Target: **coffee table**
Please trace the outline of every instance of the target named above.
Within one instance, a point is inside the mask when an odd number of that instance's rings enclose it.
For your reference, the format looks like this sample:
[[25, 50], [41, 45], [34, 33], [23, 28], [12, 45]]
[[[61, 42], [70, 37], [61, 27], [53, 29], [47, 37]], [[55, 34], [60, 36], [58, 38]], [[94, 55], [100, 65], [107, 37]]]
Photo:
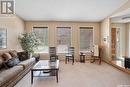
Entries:
[[55, 61], [51, 62], [50, 60], [39, 60], [34, 66], [31, 70], [31, 83], [33, 83], [33, 78], [35, 77], [48, 76], [56, 76], [57, 84], [58, 82], [58, 78], [59, 64], [59, 60], [57, 60], [54, 62]]

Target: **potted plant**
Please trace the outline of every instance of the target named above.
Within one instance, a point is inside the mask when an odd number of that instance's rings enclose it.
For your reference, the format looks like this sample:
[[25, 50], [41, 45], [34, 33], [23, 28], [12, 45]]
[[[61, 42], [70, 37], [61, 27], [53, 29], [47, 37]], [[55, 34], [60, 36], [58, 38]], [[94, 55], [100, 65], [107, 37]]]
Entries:
[[34, 52], [35, 48], [36, 50], [40, 44], [39, 40], [37, 39], [34, 33], [25, 33], [21, 35], [20, 35], [18, 39], [19, 39], [21, 45], [23, 50], [28, 53], [28, 56], [31, 57]]

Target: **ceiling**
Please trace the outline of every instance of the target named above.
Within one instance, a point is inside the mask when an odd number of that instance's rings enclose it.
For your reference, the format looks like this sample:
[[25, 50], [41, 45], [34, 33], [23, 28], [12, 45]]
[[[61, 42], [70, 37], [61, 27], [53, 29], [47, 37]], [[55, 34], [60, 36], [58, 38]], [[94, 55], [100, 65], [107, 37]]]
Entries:
[[16, 14], [22, 18], [26, 21], [84, 21], [97, 22], [102, 20], [106, 17], [110, 15], [116, 10], [129, 0], [15, 0], [15, 10]]
[[126, 23], [130, 22], [130, 8], [127, 9], [121, 12], [115, 14], [111, 16], [111, 22], [114, 23]]

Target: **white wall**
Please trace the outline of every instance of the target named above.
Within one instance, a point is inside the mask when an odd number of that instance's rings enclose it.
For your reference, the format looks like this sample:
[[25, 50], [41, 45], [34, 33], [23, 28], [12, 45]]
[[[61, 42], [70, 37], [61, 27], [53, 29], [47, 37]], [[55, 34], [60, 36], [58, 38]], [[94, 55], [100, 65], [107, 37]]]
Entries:
[[[10, 50], [13, 49], [18, 51], [22, 50], [20, 43], [18, 42], [18, 38], [19, 34], [23, 33], [24, 31], [24, 21], [18, 17], [14, 15], [10, 16], [1, 16], [0, 19], [0, 28], [8, 29], [7, 30], [7, 48], [4, 50], [8, 49]], [[1, 50], [2, 50], [4, 49], [0, 49]]]
[[127, 34], [128, 38], [127, 47], [128, 48], [127, 51], [127, 56], [130, 57], [130, 23], [128, 23], [127, 26], [127, 30], [128, 36]]
[[[110, 61], [111, 60], [111, 56], [110, 49], [111, 51], [110, 42], [110, 19], [109, 18], [105, 18], [101, 23], [101, 38], [100, 36], [101, 41], [101, 45], [103, 49], [102, 54], [102, 58], [107, 61]], [[104, 37], [107, 37], [107, 41], [104, 41]]]

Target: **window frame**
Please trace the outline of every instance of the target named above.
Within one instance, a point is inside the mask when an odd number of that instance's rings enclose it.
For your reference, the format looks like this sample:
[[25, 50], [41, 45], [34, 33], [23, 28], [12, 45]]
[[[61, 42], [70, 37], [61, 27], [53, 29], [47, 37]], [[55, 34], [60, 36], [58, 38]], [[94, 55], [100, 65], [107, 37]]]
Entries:
[[47, 35], [48, 33], [47, 37], [48, 35], [48, 51], [46, 52], [41, 51], [43, 52], [36, 52], [34, 53], [39, 53], [48, 54], [49, 52], [49, 26], [32, 26], [32, 31], [30, 32], [33, 32], [34, 28], [47, 28], [47, 33], [48, 31]]
[[[87, 31], [88, 30], [92, 30], [93, 32], [93, 38], [92, 42], [93, 44], [91, 45], [94, 45], [94, 26], [83, 26], [79, 26], [79, 42], [78, 40], [79, 44], [78, 42], [79, 46], [79, 54], [81, 52], [85, 53], [89, 53], [91, 52], [87, 50], [83, 51], [80, 50], [80, 31], [81, 27], [82, 27], [86, 28]], [[87, 28], [88, 27], [92, 27], [92, 29], [88, 29]], [[93, 50], [92, 48], [91, 50]]]
[[[57, 28], [70, 28], [71, 33], [70, 37], [71, 35], [71, 41], [70, 46], [72, 46], [72, 34], [73, 34], [72, 30], [72, 26], [56, 26], [55, 29], [55, 43], [56, 49], [58, 49], [57, 46], [58, 48], [57, 39]], [[67, 54], [62, 52], [61, 53], [57, 51], [57, 54]]]

